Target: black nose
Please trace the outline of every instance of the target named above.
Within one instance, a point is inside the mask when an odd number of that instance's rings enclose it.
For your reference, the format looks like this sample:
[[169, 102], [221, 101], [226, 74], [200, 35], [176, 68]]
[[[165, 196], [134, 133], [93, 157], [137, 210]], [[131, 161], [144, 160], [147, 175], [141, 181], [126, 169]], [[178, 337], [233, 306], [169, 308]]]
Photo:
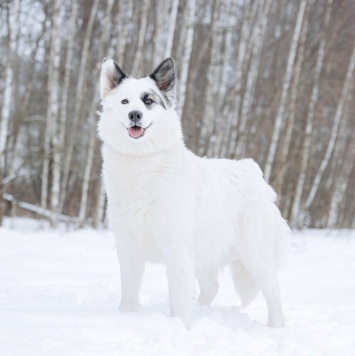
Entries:
[[143, 113], [137, 110], [133, 111], [132, 111], [128, 113], [128, 115], [129, 119], [135, 123], [136, 124], [142, 119], [143, 115]]

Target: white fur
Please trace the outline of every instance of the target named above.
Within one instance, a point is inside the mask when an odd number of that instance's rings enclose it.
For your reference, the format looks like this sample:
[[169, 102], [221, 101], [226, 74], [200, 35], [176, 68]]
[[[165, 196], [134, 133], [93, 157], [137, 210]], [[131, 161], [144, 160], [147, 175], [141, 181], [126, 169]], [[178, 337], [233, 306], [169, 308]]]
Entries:
[[[259, 166], [251, 159], [236, 161], [224, 159], [208, 159], [197, 157], [184, 146], [180, 122], [173, 107], [157, 105], [152, 109], [147, 109], [140, 98], [142, 92], [151, 89], [159, 91], [154, 81], [148, 77], [141, 79], [126, 78], [103, 98], [103, 112], [97, 129], [103, 142], [103, 175], [108, 197], [108, 210], [109, 224], [117, 239], [117, 249], [121, 270], [122, 296], [120, 310], [134, 310], [138, 304], [138, 294], [146, 261], [165, 263], [167, 269], [171, 314], [181, 317], [184, 322], [189, 323], [193, 298], [194, 275], [198, 279], [200, 290], [199, 303], [210, 305], [218, 290], [218, 269], [226, 265], [230, 266], [237, 291], [240, 295], [244, 305], [248, 304], [261, 289], [266, 300], [268, 309], [268, 325], [278, 327], [284, 323], [276, 270], [288, 240], [289, 228], [274, 204], [277, 195], [264, 181]], [[143, 137], [134, 139], [129, 136], [126, 128], [129, 124], [128, 113], [132, 110], [140, 110], [143, 114], [143, 127], [148, 127]], [[123, 99], [129, 99], [129, 105], [120, 104]]]

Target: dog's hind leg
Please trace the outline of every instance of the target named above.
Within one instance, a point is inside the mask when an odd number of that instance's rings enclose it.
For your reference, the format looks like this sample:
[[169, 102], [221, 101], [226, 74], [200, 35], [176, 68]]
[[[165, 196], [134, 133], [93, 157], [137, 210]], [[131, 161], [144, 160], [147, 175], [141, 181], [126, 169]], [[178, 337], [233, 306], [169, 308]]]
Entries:
[[201, 267], [196, 270], [195, 274], [199, 284], [200, 290], [200, 294], [198, 299], [199, 305], [206, 305], [210, 307], [210, 305], [217, 293], [219, 288], [218, 279], [218, 269], [213, 266], [207, 267]]
[[280, 292], [276, 274], [276, 270], [275, 273], [271, 273], [267, 276], [264, 275], [262, 279], [259, 281], [261, 288], [263, 294], [265, 298], [267, 303], [268, 313], [268, 326], [273, 327], [279, 327], [283, 326], [284, 322], [283, 312], [282, 310]]
[[269, 204], [254, 204], [244, 209], [241, 223], [241, 228], [243, 232], [244, 242], [240, 247], [240, 255], [243, 264], [257, 286], [259, 286], [266, 301], [268, 310], [268, 325], [271, 327], [281, 327], [284, 321], [279, 287], [277, 276], [277, 258], [275, 248], [275, 242], [277, 235], [277, 229], [278, 217], [275, 216], [273, 207]]

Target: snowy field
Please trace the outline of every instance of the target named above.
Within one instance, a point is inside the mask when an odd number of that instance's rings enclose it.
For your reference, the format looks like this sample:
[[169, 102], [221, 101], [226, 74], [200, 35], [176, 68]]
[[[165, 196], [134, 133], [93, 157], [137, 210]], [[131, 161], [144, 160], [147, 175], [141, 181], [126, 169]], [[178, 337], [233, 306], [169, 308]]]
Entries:
[[263, 298], [259, 296], [245, 311], [238, 308], [239, 301], [235, 294], [228, 271], [222, 272], [220, 280], [220, 290], [210, 309], [195, 305], [193, 323], [189, 331], [178, 319], [169, 317], [167, 283], [164, 268], [156, 265], [147, 266], [141, 293], [141, 307], [137, 313], [122, 313], [117, 310], [120, 297], [119, 268], [115, 252], [113, 235], [106, 231], [83, 230], [79, 231], [65, 231], [64, 226], [55, 231], [30, 220], [16, 218], [15, 222], [6, 221], [5, 227], [0, 227], [0, 355], [162, 355], [355, 355], [355, 232], [333, 232], [309, 231], [293, 236], [292, 249], [288, 268], [280, 274], [284, 309], [287, 319], [286, 326], [280, 329], [270, 329], [265, 326], [267, 313]]

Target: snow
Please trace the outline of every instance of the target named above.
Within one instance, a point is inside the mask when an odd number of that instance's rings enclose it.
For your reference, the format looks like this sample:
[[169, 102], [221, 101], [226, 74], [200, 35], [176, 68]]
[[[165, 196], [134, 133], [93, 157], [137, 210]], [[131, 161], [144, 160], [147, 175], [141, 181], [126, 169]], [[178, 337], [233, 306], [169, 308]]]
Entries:
[[164, 267], [157, 265], [147, 265], [141, 292], [141, 305], [137, 313], [122, 313], [117, 310], [120, 296], [119, 269], [112, 233], [104, 230], [96, 231], [89, 229], [77, 231], [66, 231], [64, 226], [52, 231], [44, 224], [25, 219], [14, 220], [6, 220], [5, 227], [0, 227], [0, 355], [213, 355], [355, 355], [355, 232], [323, 231], [306, 231], [294, 235], [288, 268], [280, 274], [284, 309], [287, 318], [286, 326], [280, 329], [270, 329], [265, 325], [267, 313], [264, 299], [260, 296], [245, 310], [239, 310], [239, 300], [236, 296], [227, 270], [221, 273], [220, 290], [210, 309], [195, 304], [192, 326], [187, 330], [179, 319], [169, 317], [167, 283]]

